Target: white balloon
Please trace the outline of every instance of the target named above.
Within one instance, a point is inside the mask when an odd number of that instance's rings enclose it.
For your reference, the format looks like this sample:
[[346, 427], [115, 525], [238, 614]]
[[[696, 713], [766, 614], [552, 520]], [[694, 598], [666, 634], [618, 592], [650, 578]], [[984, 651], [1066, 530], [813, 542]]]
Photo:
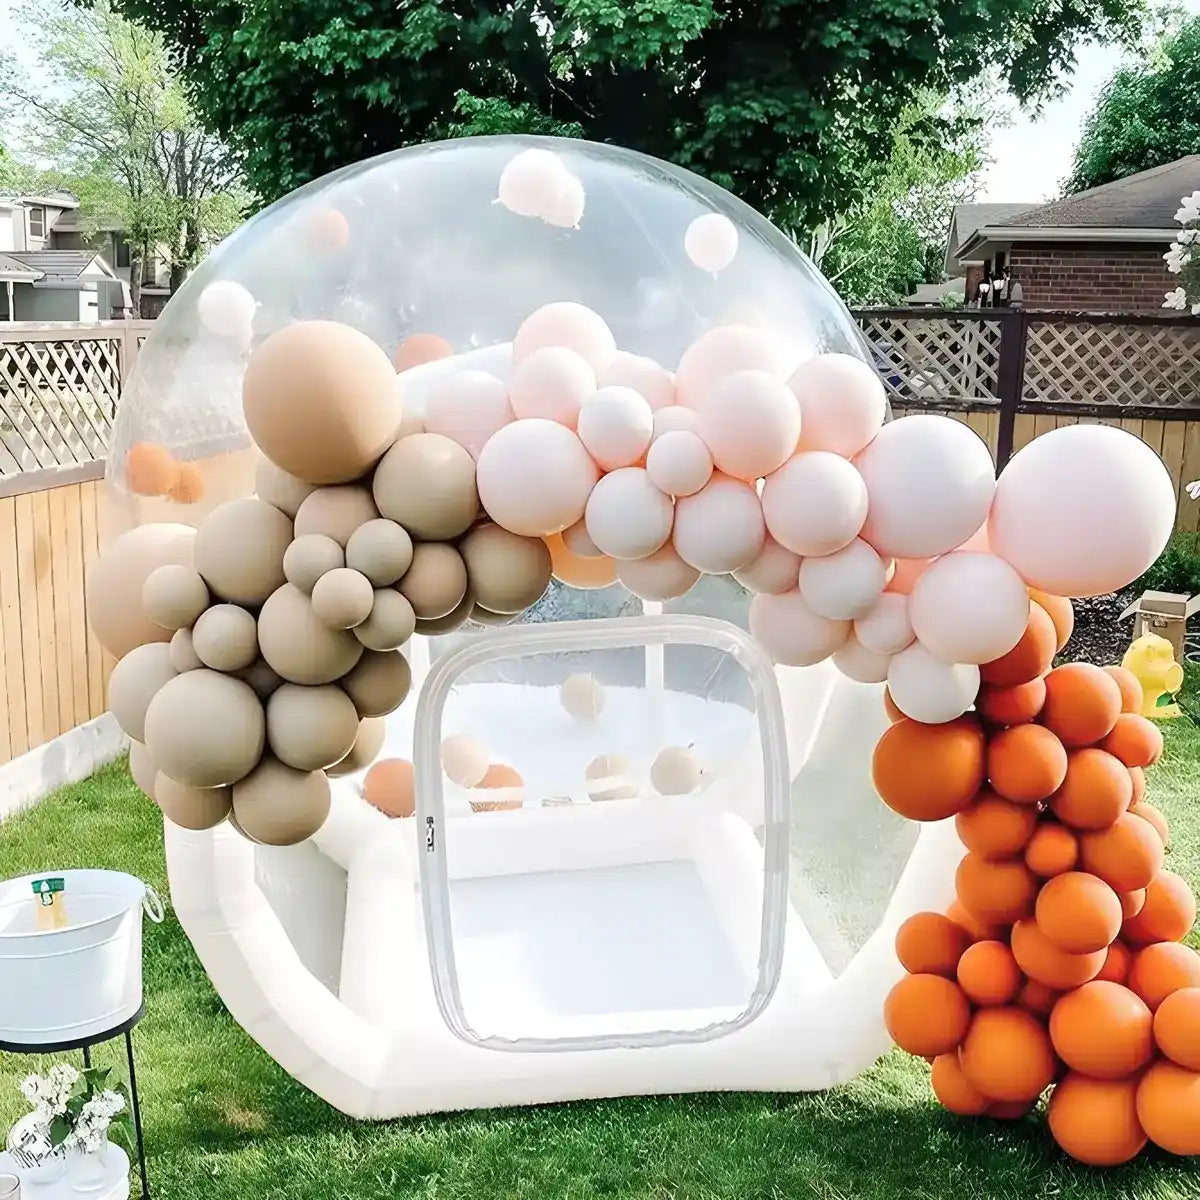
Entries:
[[548, 201], [537, 214], [549, 224], [563, 228], [578, 228], [584, 214], [586, 203], [586, 193], [580, 180], [564, 168], [564, 174], [557, 192]]
[[738, 231], [730, 219], [720, 213], [709, 213], [694, 219], [687, 228], [684, 241], [686, 254], [693, 264], [707, 272], [718, 273], [728, 267], [736, 255], [738, 247]]
[[628, 387], [616, 385], [598, 389], [584, 400], [579, 412], [577, 432], [585, 447], [602, 469], [610, 471], [636, 463], [649, 447], [653, 431], [653, 414], [649, 404], [640, 393]]
[[654, 411], [675, 404], [675, 382], [674, 375], [654, 359], [619, 350], [605, 367], [598, 372], [597, 380], [600, 386], [620, 385], [632, 388], [642, 394]]
[[468, 369], [436, 380], [429, 388], [423, 419], [423, 430], [447, 437], [461, 445], [477, 458], [488, 438], [514, 419], [505, 384], [495, 376], [482, 370]]
[[766, 331], [746, 325], [731, 324], [714, 327], [703, 334], [684, 351], [676, 372], [677, 403], [691, 407], [701, 403], [712, 386], [728, 375], [741, 370], [762, 370], [785, 382], [793, 365], [794, 355], [776, 338]]
[[849, 458], [860, 452], [878, 433], [883, 424], [887, 410], [886, 393], [878, 375], [870, 364], [853, 355], [837, 353], [818, 354], [799, 366], [790, 379], [789, 385], [796, 396], [801, 410], [802, 428], [798, 448], [802, 450], [827, 450]]
[[257, 305], [253, 295], [241, 284], [231, 280], [218, 280], [206, 286], [201, 293], [197, 303], [197, 310], [200, 321], [207, 329], [223, 337], [249, 340], [251, 333], [253, 320]]
[[715, 473], [707, 484], [693, 495], [679, 498], [675, 507], [674, 546], [679, 555], [692, 566], [705, 573], [722, 574], [739, 569], [755, 559], [761, 551], [765, 535], [762, 511], [755, 489], [746, 483]]
[[1118, 591], [1140, 576], [1159, 556], [1170, 538], [1175, 519], [1175, 490], [1167, 470], [1155, 452], [1127, 431], [1103, 425], [1072, 425], [1038, 436], [1012, 458], [1000, 475], [987, 529], [991, 548], [1034, 587], [1060, 596], [1085, 597]]
[[829, 555], [805, 558], [800, 565], [798, 575], [799, 590], [810, 607], [820, 615], [835, 619], [854, 619], [865, 615], [883, 592], [886, 580], [886, 566], [872, 547], [860, 539], [856, 539], [848, 545]]
[[866, 485], [853, 464], [840, 456], [827, 452], [815, 451], [796, 455], [765, 480], [762, 492], [762, 506], [768, 530], [781, 545], [801, 556], [829, 555], [849, 544], [858, 536], [868, 512], [868, 497]]
[[1025, 584], [1010, 565], [992, 554], [956, 552], [936, 560], [916, 581], [909, 600], [909, 616], [916, 636], [927, 649], [947, 662], [985, 664], [1009, 652], [1023, 636], [1028, 622], [1030, 602]]
[[644, 600], [659, 602], [675, 599], [685, 594], [699, 580], [701, 572], [682, 560], [671, 545], [667, 544], [648, 557], [633, 561], [624, 561], [617, 564], [617, 579], [628, 591]]
[[699, 416], [695, 410], [676, 404], [672, 404], [654, 411], [654, 423], [653, 436], [654, 441], [670, 432], [683, 431], [698, 433], [699, 427]]
[[841, 646], [850, 632], [850, 621], [831, 620], [813, 612], [797, 590], [780, 594], [760, 593], [752, 599], [749, 611], [749, 630], [770, 658], [779, 665], [796, 666], [810, 666], [827, 658]]
[[948, 553], [968, 540], [986, 519], [995, 488], [995, 474], [989, 450], [975, 432], [959, 422], [942, 415], [914, 415], [886, 424], [854, 461], [868, 488], [869, 510], [861, 535], [883, 555], [901, 558], [924, 558]]
[[965, 713], [975, 701], [980, 685], [980, 669], [975, 664], [953, 664], [937, 657], [919, 642], [915, 642], [891, 659], [887, 676], [888, 689], [895, 704], [907, 716], [922, 723], [939, 724], [953, 720]]
[[832, 655], [832, 662], [841, 673], [849, 678], [858, 682], [875, 684], [883, 682], [887, 679], [891, 656], [869, 650], [860, 643], [852, 632], [844, 642]]
[[513, 345], [513, 362], [518, 364], [542, 347], [560, 346], [572, 350], [586, 360], [595, 373], [608, 366], [616, 352], [615, 339], [608, 325], [599, 314], [581, 304], [573, 302], [554, 302], [541, 307], [523, 321], [516, 334]]
[[448, 737], [441, 742], [440, 755], [444, 772], [452, 782], [466, 788], [475, 787], [485, 776], [489, 766], [489, 756], [487, 750], [477, 740], [461, 734]]
[[794, 454], [801, 429], [800, 409], [794, 394], [784, 382], [763, 371], [745, 370], [730, 373], [712, 385], [703, 399], [695, 404], [700, 418], [699, 432], [710, 449], [717, 469], [736, 478], [753, 481], [780, 468]]
[[587, 533], [601, 553], [615, 559], [626, 560], [645, 558], [657, 550], [670, 538], [674, 513], [670, 499], [656, 488], [642, 468], [625, 467], [603, 476], [593, 489], [587, 503], [585, 517]]
[[646, 456], [646, 469], [655, 486], [665, 493], [676, 497], [693, 495], [707, 484], [714, 471], [713, 458], [705, 442], [699, 435], [688, 430], [677, 430], [666, 433], [654, 440]]
[[519, 419], [542, 418], [556, 421], [571, 429], [575, 429], [584, 399], [595, 391], [595, 374], [586, 359], [572, 349], [561, 346], [544, 346], [533, 350], [515, 366], [509, 384], [509, 399], [514, 416]]
[[545, 149], [532, 148], [520, 152], [510, 159], [501, 172], [498, 189], [498, 200], [505, 207], [517, 215], [531, 217], [541, 216], [554, 202], [564, 187], [569, 174], [559, 156]]
[[865, 649], [884, 655], [896, 654], [911, 644], [915, 636], [908, 613], [909, 597], [902, 593], [883, 592], [870, 610], [854, 621], [854, 632], [857, 639]]
[[758, 556], [748, 565], [733, 572], [734, 579], [752, 592], [777, 594], [797, 589], [801, 558], [781, 545], [768, 535]]

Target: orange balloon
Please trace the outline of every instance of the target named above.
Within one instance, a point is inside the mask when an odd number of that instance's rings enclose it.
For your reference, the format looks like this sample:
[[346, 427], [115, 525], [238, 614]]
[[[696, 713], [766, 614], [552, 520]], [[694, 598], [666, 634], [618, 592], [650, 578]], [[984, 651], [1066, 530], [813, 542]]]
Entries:
[[982, 1006], [1004, 1005], [1013, 1001], [1021, 986], [1022, 975], [1008, 946], [999, 941], [987, 940], [976, 942], [966, 950], [958, 963], [957, 976], [959, 985], [974, 1004]]
[[346, 216], [336, 208], [324, 207], [305, 214], [303, 231], [310, 248], [322, 254], [333, 254], [345, 249], [350, 239], [350, 228]]
[[131, 446], [125, 458], [125, 478], [130, 491], [136, 494], [151, 497], [165, 495], [176, 482], [179, 467], [175, 459], [165, 447], [154, 443], [140, 442]]
[[960, 957], [971, 943], [971, 937], [963, 928], [948, 917], [934, 912], [921, 912], [907, 919], [897, 931], [895, 946], [898, 959], [908, 972], [915, 974], [933, 974], [954, 978]]
[[1071, 1072], [1057, 1085], [1049, 1103], [1047, 1118], [1052, 1136], [1065, 1153], [1085, 1164], [1093, 1166], [1113, 1166], [1130, 1161], [1140, 1152], [1148, 1140], [1139, 1119], [1137, 1104], [1138, 1080], [1099, 1080]]
[[974, 854], [967, 854], [961, 861], [956, 874], [957, 897], [967, 910], [984, 922], [995, 923], [1010, 923], [1032, 913], [1038, 888], [1038, 880], [1019, 858], [991, 861]]
[[1144, 768], [1133, 767], [1129, 769], [1133, 790], [1131, 807], [1144, 801], [1146, 793], [1146, 780]]
[[1159, 1049], [1176, 1064], [1193, 1071], [1200, 1071], [1200, 986], [1180, 989], [1168, 995], [1159, 1006], [1153, 1018], [1153, 1033]]
[[[523, 807], [524, 795], [524, 780], [518, 771], [508, 764], [492, 763], [488, 768], [483, 778], [472, 791], [470, 805], [473, 812], [513, 810]], [[495, 798], [478, 798], [476, 793], [479, 788], [495, 792], [504, 791]]]
[[1063, 826], [1054, 821], [1042, 820], [1033, 834], [1025, 851], [1025, 864], [1038, 876], [1048, 878], [1073, 869], [1079, 857], [1079, 847], [1075, 835]]
[[1017, 1004], [1038, 1016], [1048, 1017], [1062, 993], [1035, 980], [1030, 979], [1025, 981], [1017, 996]]
[[992, 724], [1005, 727], [1026, 723], [1033, 720], [1040, 712], [1045, 699], [1045, 684], [1043, 679], [1037, 678], [1028, 682], [1010, 687], [1001, 687], [984, 684], [979, 691], [975, 705], [976, 709], [983, 718]]
[[939, 975], [919, 974], [906, 976], [889, 991], [884, 1006], [885, 1025], [896, 1044], [909, 1053], [924, 1057], [934, 1057], [952, 1051], [962, 1039], [970, 1022], [970, 1009], [966, 996], [957, 984]]
[[1049, 729], [1037, 724], [1023, 724], [1001, 731], [989, 740], [987, 754], [987, 773], [992, 786], [999, 795], [1019, 803], [1034, 804], [1050, 797], [1062, 784], [1067, 773], [1068, 755], [1061, 742]]
[[1147, 886], [1145, 903], [1138, 913], [1124, 922], [1124, 938], [1139, 943], [1182, 941], [1190, 931], [1196, 919], [1196, 901], [1187, 883], [1175, 873], [1163, 869]]
[[1137, 677], [1130, 671], [1123, 667], [1114, 665], [1101, 668], [1111, 676], [1118, 685], [1122, 698], [1122, 713], [1139, 713], [1143, 705], [1143, 688]]
[[1170, 829], [1167, 819], [1159, 809], [1144, 800], [1138, 800], [1135, 786], [1135, 799], [1129, 810], [1130, 814], [1151, 824], [1157, 832], [1164, 847], [1170, 847]]
[[1096, 979], [1123, 984], [1128, 980], [1133, 957], [1127, 946], [1119, 940], [1115, 940], [1108, 948], [1106, 960]]
[[949, 1052], [935, 1058], [932, 1065], [931, 1085], [936, 1097], [943, 1106], [951, 1112], [961, 1116], [975, 1116], [984, 1114], [991, 1101], [967, 1081], [956, 1052]]
[[1057, 636], [1056, 650], [1060, 651], [1065, 647], [1074, 629], [1074, 613], [1070, 599], [1049, 594], [1036, 589], [1030, 589], [1030, 599], [1047, 612], [1054, 624]]
[[1142, 1078], [1137, 1090], [1137, 1115], [1149, 1139], [1161, 1148], [1176, 1155], [1191, 1156], [1200, 1154], [1200, 1072], [1189, 1070], [1167, 1060], [1160, 1060], [1151, 1066]]
[[1117, 682], [1100, 668], [1086, 663], [1070, 663], [1053, 669], [1046, 677], [1047, 693], [1040, 720], [1069, 748], [1089, 746], [1099, 742], [1112, 730], [1121, 711], [1122, 701], [1121, 692]]
[[896, 705], [890, 694], [890, 690], [885, 687], [883, 693], [884, 708], [890, 722], [895, 723], [907, 719], [905, 714]]
[[166, 493], [168, 499], [178, 504], [193, 504], [199, 502], [205, 495], [205, 481], [200, 468], [194, 463], [178, 463], [176, 478]]
[[1058, 1066], [1048, 1032], [1039, 1020], [1021, 1007], [996, 1007], [982, 1009], [975, 1014], [961, 1048], [961, 1062], [966, 1081], [993, 1100], [1014, 1102], [1035, 1100], [1054, 1079]]
[[1200, 954], [1185, 945], [1173, 942], [1154, 943], [1134, 952], [1132, 965], [1129, 972], [1128, 985], [1147, 1005], [1155, 1013], [1168, 996], [1181, 989], [1200, 987]]
[[1144, 907], [1146, 896], [1146, 889], [1142, 888], [1118, 894], [1122, 907], [1123, 919], [1134, 916]]
[[453, 354], [453, 348], [447, 340], [435, 334], [425, 333], [416, 333], [408, 336], [400, 344], [395, 355], [394, 364], [398, 373], [417, 366], [449, 357]]
[[1025, 684], [1046, 674], [1051, 668], [1057, 644], [1057, 632], [1049, 614], [1038, 603], [1031, 603], [1029, 617], [1025, 632], [1014, 648], [998, 659], [980, 667], [981, 680], [987, 684], [1009, 687]]
[[1025, 1117], [1036, 1107], [1037, 1101], [1018, 1101], [1014, 1102], [1000, 1101], [994, 1102], [989, 1106], [985, 1115], [995, 1120], [1016, 1121]]
[[403, 759], [380, 759], [370, 767], [363, 781], [363, 796], [367, 802], [390, 817], [398, 818], [411, 817], [415, 810], [413, 762]]
[[980, 940], [997, 939], [1003, 935], [1004, 929], [1001, 924], [982, 921], [966, 910], [960, 902], [956, 900], [951, 905], [947, 911], [946, 916], [965, 931], [972, 942]]
[[968, 716], [941, 725], [927, 725], [908, 719], [897, 722], [885, 731], [875, 747], [872, 763], [872, 776], [876, 790], [889, 807], [909, 820], [934, 821], [955, 815], [967, 806], [979, 790], [984, 774], [984, 735], [977, 721]]
[[1121, 713], [1113, 728], [1101, 744], [1102, 748], [1112, 754], [1129, 768], [1144, 768], [1155, 764], [1162, 756], [1164, 745], [1162, 732], [1155, 723], [1140, 715], [1131, 713]]
[[1039, 929], [1060, 949], [1073, 954], [1086, 954], [1107, 949], [1120, 931], [1123, 918], [1121, 902], [1113, 889], [1096, 876], [1082, 872], [1068, 872], [1056, 876], [1043, 885], [1036, 901], [1035, 916]]
[[599, 590], [616, 582], [616, 563], [609, 557], [584, 557], [573, 553], [565, 544], [561, 534], [553, 534], [544, 539], [551, 555], [553, 576], [562, 582], [582, 590]]
[[1065, 994], [1056, 1004], [1050, 1019], [1049, 1029], [1055, 1051], [1070, 1068], [1097, 1079], [1115, 1080], [1127, 1077], [1147, 1064], [1154, 1055], [1153, 1014], [1143, 1001], [1130, 989], [1116, 982], [1095, 980]]
[[1164, 847], [1157, 831], [1150, 823], [1131, 812], [1123, 813], [1109, 828], [1081, 834], [1079, 841], [1082, 868], [1102, 879], [1119, 893], [1127, 893], [1146, 888], [1162, 868], [1164, 860]]
[[1069, 752], [1066, 777], [1057, 792], [1050, 799], [1050, 807], [1063, 823], [1080, 830], [1099, 830], [1109, 828], [1127, 809], [1132, 797], [1132, 782], [1126, 768], [1115, 757], [1100, 749], [1088, 748]]
[[1072, 954], [1062, 950], [1043, 933], [1034, 919], [1018, 921], [1013, 927], [1011, 935], [1011, 948], [1018, 964], [1027, 976], [1051, 988], [1062, 990], [1078, 987], [1095, 978], [1103, 967], [1107, 956], [1104, 950], [1089, 954]]
[[1036, 808], [1026, 804], [1018, 804], [999, 797], [985, 787], [974, 802], [955, 817], [955, 826], [959, 839], [968, 850], [988, 859], [1008, 858], [1018, 854], [1026, 847], [1038, 823]]

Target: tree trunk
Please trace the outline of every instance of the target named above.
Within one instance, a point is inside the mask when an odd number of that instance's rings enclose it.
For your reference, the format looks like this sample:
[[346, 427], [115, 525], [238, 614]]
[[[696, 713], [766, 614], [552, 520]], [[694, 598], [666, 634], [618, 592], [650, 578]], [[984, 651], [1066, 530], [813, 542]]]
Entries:
[[130, 289], [132, 313], [134, 317], [140, 319], [142, 315], [140, 306], [141, 300], [143, 265], [147, 257], [147, 247], [143, 245], [131, 245], [130, 256]]
[[181, 244], [171, 265], [170, 280], [170, 290], [172, 295], [182, 285], [199, 257], [200, 243], [199, 229], [195, 221], [190, 216], [184, 218], [182, 229]]

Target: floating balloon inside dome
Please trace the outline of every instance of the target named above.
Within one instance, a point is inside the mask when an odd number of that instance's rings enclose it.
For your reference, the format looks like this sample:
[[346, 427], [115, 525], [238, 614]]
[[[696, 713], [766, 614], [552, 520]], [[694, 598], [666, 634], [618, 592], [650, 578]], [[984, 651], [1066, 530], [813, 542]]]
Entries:
[[[851, 1078], [885, 1049], [884, 996], [897, 1037], [941, 1053], [971, 1045], [952, 1082], [1000, 1105], [1023, 1101], [1026, 1078], [1004, 1074], [991, 1025], [1028, 1044], [1031, 1081], [1053, 1054], [1020, 1016], [960, 1029], [971, 1008], [950, 977], [908, 986], [891, 940], [904, 917], [949, 907], [962, 846], [945, 820], [981, 805], [993, 739], [1044, 712], [1045, 738], [1087, 726], [1075, 775], [1141, 771], [1158, 744], [1105, 709], [1119, 688], [1046, 675], [1069, 630], [1069, 596], [1127, 584], [1162, 551], [1174, 513], [1163, 464], [1130, 434], [1062, 429], [1039, 439], [997, 477], [987, 448], [967, 427], [936, 415], [891, 420], [885, 390], [852, 317], [793, 242], [726, 192], [679, 168], [611, 147], [548, 139], [484, 138], [406, 149], [320, 179], [260, 213], [211, 255], [168, 305], [140, 355], [117, 416], [107, 482], [109, 540], [87, 583], [93, 631], [114, 655], [113, 712], [132, 741], [137, 781], [164, 809], [175, 908], [234, 1012], [285, 1066], [343, 1110], [365, 1116], [703, 1086], [810, 1089]], [[1011, 957], [1031, 978], [1057, 977], [1066, 950], [1042, 939], [1033, 908], [1041, 878], [1022, 858], [1000, 870], [975, 851], [962, 877], [975, 904], [1018, 924]], [[501, 1053], [418, 1089], [395, 1063], [454, 1063], [464, 1041], [504, 1050], [589, 1048], [591, 1056], [544, 1053], [519, 1088]], [[1160, 880], [1151, 911], [1133, 930], [1175, 929], [1185, 915], [1174, 882]], [[1059, 802], [1052, 819], [1080, 841], [1106, 832], [1086, 799]], [[1001, 994], [982, 952], [971, 960], [971, 996]], [[1081, 887], [1059, 907], [1072, 946], [1077, 908], [1098, 892]], [[255, 955], [238, 930], [270, 930], [272, 954]], [[712, 1041], [704, 1073], [674, 1043]], [[678, 968], [657, 993], [646, 982], [666, 955]], [[642, 1065], [623, 1074], [621, 1049], [637, 1045]], [[438, 997], [404, 993], [424, 971]], [[999, 821], [995, 795], [975, 831]], [[495, 954], [505, 937], [529, 952]]]

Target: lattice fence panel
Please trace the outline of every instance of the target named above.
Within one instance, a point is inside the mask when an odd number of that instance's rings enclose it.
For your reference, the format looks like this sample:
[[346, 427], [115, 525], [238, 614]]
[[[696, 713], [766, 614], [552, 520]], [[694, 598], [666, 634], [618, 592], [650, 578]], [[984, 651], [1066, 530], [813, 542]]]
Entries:
[[865, 312], [858, 315], [858, 321], [872, 347], [877, 368], [891, 399], [905, 405], [923, 404], [960, 406], [998, 403], [997, 382], [999, 364], [1000, 322], [955, 316], [911, 318]]
[[1200, 406], [1200, 325], [1129, 325], [1112, 323], [1033, 321], [1028, 329], [1022, 401], [1043, 403], [1127, 406], [1176, 409]]

